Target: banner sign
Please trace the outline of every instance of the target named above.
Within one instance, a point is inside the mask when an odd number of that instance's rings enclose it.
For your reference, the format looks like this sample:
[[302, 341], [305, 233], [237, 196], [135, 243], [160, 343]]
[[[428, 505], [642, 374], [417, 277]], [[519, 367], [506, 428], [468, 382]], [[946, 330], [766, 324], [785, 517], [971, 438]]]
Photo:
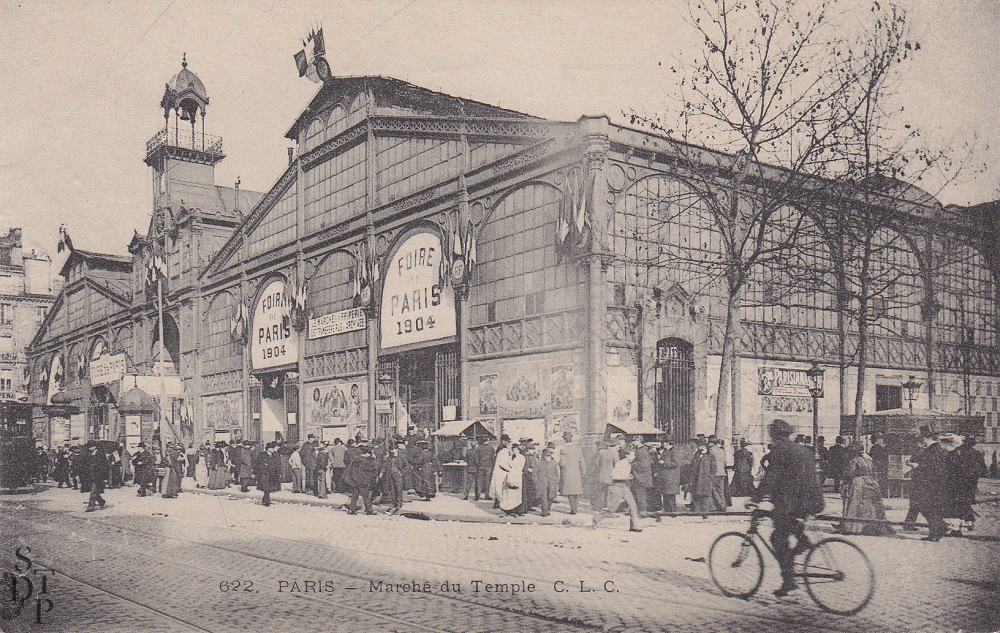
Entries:
[[292, 331], [290, 313], [292, 297], [287, 291], [284, 280], [275, 280], [268, 284], [258, 299], [253, 315], [253, 327], [250, 340], [252, 368], [256, 370], [270, 368], [298, 362], [298, 336]]
[[758, 374], [758, 394], [770, 396], [786, 396], [811, 397], [809, 390], [809, 380], [805, 369], [794, 369], [770, 367], [761, 367]]
[[413, 234], [402, 243], [388, 264], [383, 288], [380, 315], [381, 348], [384, 350], [456, 336], [456, 315], [454, 293], [452, 286], [443, 287], [441, 283], [441, 266], [442, 250], [439, 235], [429, 231], [422, 231]]
[[367, 319], [363, 308], [350, 308], [315, 318], [309, 319], [308, 334], [308, 339], [311, 340], [348, 332], [365, 329], [367, 325]]
[[113, 355], [107, 355], [91, 361], [90, 369], [91, 373], [91, 384], [96, 385], [107, 384], [122, 379], [126, 371], [126, 359], [125, 354], [117, 354]]

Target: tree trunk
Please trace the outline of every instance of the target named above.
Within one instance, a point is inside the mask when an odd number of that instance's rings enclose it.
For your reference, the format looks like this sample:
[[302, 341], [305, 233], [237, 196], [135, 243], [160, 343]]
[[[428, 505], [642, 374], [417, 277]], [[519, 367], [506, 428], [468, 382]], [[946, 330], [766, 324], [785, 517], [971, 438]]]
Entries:
[[739, 328], [740, 313], [739, 292], [738, 288], [734, 291], [730, 290], [727, 308], [727, 316], [717, 394], [715, 427], [714, 434], [720, 438], [730, 438], [732, 434], [731, 416], [732, 408], [732, 392], [731, 388], [733, 379], [732, 372], [735, 347], [735, 341]]
[[[858, 347], [856, 355], [857, 359], [857, 373], [854, 418], [854, 442], [860, 442], [861, 434], [864, 410], [863, 409], [865, 379], [868, 342], [868, 324], [866, 319], [863, 315], [858, 321]], [[864, 315], [868, 302], [864, 302], [861, 314]]]

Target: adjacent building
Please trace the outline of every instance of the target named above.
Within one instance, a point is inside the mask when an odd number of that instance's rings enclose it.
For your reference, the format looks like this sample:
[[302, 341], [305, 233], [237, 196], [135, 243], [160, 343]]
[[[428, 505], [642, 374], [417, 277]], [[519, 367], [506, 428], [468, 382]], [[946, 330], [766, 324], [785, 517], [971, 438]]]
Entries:
[[[263, 195], [215, 185], [212, 167], [223, 158], [221, 141], [203, 134], [208, 93], [186, 66], [168, 85], [162, 104], [166, 126], [149, 141], [145, 160], [152, 170], [154, 210], [147, 235], [134, 235], [126, 258], [77, 251], [64, 268], [66, 287], [31, 347], [34, 396], [40, 400], [62, 389], [81, 407], [82, 437], [136, 437], [169, 432], [185, 441], [321, 437], [386, 436], [413, 426], [435, 429], [449, 420], [477, 420], [498, 432], [541, 439], [568, 429], [592, 441], [610, 424], [636, 432], [656, 428], [680, 442], [715, 429], [715, 402], [726, 317], [724, 284], [711, 264], [719, 259], [720, 232], [676, 176], [679, 143], [612, 123], [604, 116], [554, 122], [378, 76], [332, 78], [323, 85], [285, 135], [297, 146], [286, 169]], [[915, 188], [901, 187], [899, 210], [879, 233], [881, 265], [893, 270], [891, 288], [875, 299], [862, 401], [865, 411], [904, 407], [902, 386], [912, 375], [923, 384], [915, 406], [983, 415], [995, 442], [1000, 391], [1000, 344], [994, 250], [982, 241], [986, 212], [945, 207]], [[826, 367], [826, 394], [819, 402], [820, 433], [829, 439], [838, 434], [841, 416], [854, 410], [857, 334], [839, 318], [851, 306], [838, 299], [837, 284], [809, 283], [779, 266], [748, 284], [739, 341], [732, 436], [763, 443], [766, 423], [780, 415], [811, 435], [814, 411], [804, 372], [815, 362]], [[801, 266], [826, 276], [839, 248], [823, 213], [797, 219], [791, 211], [787, 223], [812, 227]], [[131, 427], [116, 420], [116, 401], [135, 386], [168, 404], [162, 420]], [[64, 385], [52, 385], [52, 366], [76, 367]], [[163, 289], [163, 326], [158, 322], [157, 287]]]

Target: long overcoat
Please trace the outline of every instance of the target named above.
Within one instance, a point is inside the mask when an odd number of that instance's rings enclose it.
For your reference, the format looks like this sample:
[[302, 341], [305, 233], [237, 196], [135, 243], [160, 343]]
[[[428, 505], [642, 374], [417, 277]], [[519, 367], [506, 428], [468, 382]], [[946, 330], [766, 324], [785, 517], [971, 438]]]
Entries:
[[583, 494], [583, 485], [585, 474], [584, 462], [582, 450], [578, 444], [571, 444], [564, 445], [560, 451], [559, 467], [560, 471], [560, 488], [563, 495], [570, 496]]
[[680, 473], [679, 464], [676, 458], [675, 449], [671, 448], [658, 451], [655, 456], [654, 485], [656, 492], [662, 495], [677, 495], [680, 491]]
[[258, 489], [265, 492], [275, 492], [280, 490], [281, 482], [280, 483], [281, 466], [280, 462], [281, 458], [277, 453], [271, 455], [265, 451], [258, 454], [255, 467], [255, 476]]
[[135, 455], [132, 459], [135, 473], [134, 478], [135, 485], [150, 485], [154, 483], [156, 479], [156, 469], [154, 456], [147, 450], [142, 450]]

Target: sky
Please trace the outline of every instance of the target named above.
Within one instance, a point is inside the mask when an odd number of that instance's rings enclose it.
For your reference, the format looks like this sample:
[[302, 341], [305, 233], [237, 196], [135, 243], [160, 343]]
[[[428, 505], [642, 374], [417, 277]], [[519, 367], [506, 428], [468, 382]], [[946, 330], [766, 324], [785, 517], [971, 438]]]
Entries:
[[[159, 103], [165, 84], [180, 68], [183, 53], [210, 93], [205, 132], [224, 137], [226, 159], [216, 167], [216, 184], [231, 186], [239, 176], [242, 188], [266, 192], [288, 162], [284, 134], [315, 92], [316, 84], [298, 77], [292, 57], [311, 24], [322, 23], [333, 73], [347, 75], [379, 74], [555, 120], [575, 120], [582, 115], [607, 114], [620, 123], [627, 111], [654, 112], [673, 95], [675, 78], [666, 70], [676, 57], [690, 52], [690, 38], [682, 21], [684, 0], [524, 0], [520, 1], [426, 0], [127, 0], [0, 0], [0, 229], [23, 227], [25, 245], [56, 256], [57, 227], [64, 222], [77, 248], [123, 254], [135, 228], [144, 234], [152, 208], [152, 170], [143, 164], [145, 142], [163, 126]], [[937, 194], [943, 203], [972, 204], [1000, 198], [1000, 2], [993, 0], [897, 0], [907, 12], [912, 37], [922, 45], [898, 86], [908, 122], [923, 130], [939, 145], [959, 152], [970, 141], [975, 148], [966, 171]]]

